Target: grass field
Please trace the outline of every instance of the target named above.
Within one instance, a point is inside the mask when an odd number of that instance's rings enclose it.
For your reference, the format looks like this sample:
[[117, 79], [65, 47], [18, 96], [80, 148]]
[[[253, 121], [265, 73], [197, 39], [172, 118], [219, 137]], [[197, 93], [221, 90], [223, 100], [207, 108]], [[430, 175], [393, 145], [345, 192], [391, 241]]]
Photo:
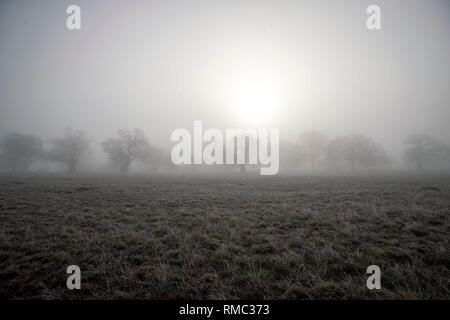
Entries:
[[[406, 176], [402, 175], [334, 177], [313, 176], [303, 177], [247, 177], [119, 176], [48, 174], [33, 174], [21, 175], [1, 174], [0, 182], [0, 298], [5, 299], [136, 299], [162, 299], [183, 298], [214, 299], [393, 299], [430, 298], [449, 299], [450, 176]], [[66, 286], [66, 268], [71, 264], [79, 265], [82, 275], [81, 290], [68, 290]], [[381, 290], [368, 290], [366, 286], [366, 268], [373, 263], [381, 267]]]

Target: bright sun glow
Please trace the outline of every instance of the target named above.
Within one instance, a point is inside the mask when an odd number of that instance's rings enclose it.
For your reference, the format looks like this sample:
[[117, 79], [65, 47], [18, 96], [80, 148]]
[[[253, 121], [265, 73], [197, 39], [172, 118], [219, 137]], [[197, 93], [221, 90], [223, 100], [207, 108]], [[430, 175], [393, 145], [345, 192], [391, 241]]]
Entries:
[[246, 122], [254, 124], [261, 124], [269, 121], [275, 114], [279, 108], [281, 103], [281, 94], [279, 86], [273, 80], [266, 76], [255, 74], [242, 76], [234, 81], [233, 86], [231, 103], [237, 114], [241, 118]]
[[237, 125], [256, 127], [265, 127], [274, 125], [282, 119], [284, 111], [291, 100], [292, 83], [296, 83], [296, 88], [299, 82], [293, 80], [292, 74], [298, 75], [295, 60], [277, 47], [254, 44], [250, 46], [244, 42], [242, 46], [234, 45], [234, 50], [224, 50], [208, 63], [207, 72], [208, 85], [215, 99], [222, 104], [221, 113], [228, 119]]

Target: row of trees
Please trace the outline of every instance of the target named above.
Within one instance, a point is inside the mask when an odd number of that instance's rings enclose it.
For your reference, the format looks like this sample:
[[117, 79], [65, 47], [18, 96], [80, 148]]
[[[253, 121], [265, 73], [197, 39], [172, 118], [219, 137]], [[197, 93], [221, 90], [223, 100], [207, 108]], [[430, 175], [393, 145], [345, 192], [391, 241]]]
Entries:
[[[12, 171], [21, 170], [27, 170], [30, 165], [34, 160], [41, 159], [65, 163], [69, 172], [76, 172], [79, 166], [80, 161], [89, 149], [90, 140], [83, 131], [77, 130], [76, 131], [69, 128], [65, 130], [63, 137], [52, 140], [50, 149], [46, 150], [41, 139], [36, 136], [18, 133], [11, 133], [6, 135], [1, 143], [3, 160], [4, 165]], [[118, 137], [109, 139], [102, 143], [103, 150], [108, 154], [111, 160], [119, 166], [119, 170], [122, 174], [128, 171], [132, 162], [136, 160], [140, 160], [144, 162], [157, 161], [157, 157], [158, 149], [151, 147], [142, 130], [134, 129], [133, 131], [125, 130], [119, 130]]]
[[337, 167], [339, 163], [347, 163], [351, 171], [355, 171], [357, 167], [368, 167], [376, 165], [382, 165], [388, 162], [385, 150], [382, 145], [371, 140], [371, 139], [359, 134], [338, 137], [330, 140], [326, 135], [316, 131], [309, 131], [302, 134], [297, 142], [299, 162], [305, 162], [309, 163], [310, 170], [314, 171], [317, 167], [319, 163], [326, 163], [327, 167]]
[[[318, 131], [309, 131], [302, 134], [295, 145], [291, 145], [287, 148], [281, 148], [280, 153], [281, 159], [289, 153], [291, 162], [297, 166], [303, 164], [313, 171], [319, 167], [336, 168], [343, 166], [352, 171], [363, 168], [386, 165], [389, 161], [383, 146], [369, 138], [359, 134], [338, 137], [331, 139]], [[3, 166], [12, 171], [21, 170], [26, 170], [34, 160], [41, 159], [63, 163], [67, 166], [68, 172], [76, 172], [82, 158], [89, 149], [90, 140], [83, 131], [66, 129], [62, 137], [52, 140], [49, 149], [44, 148], [43, 140], [35, 136], [18, 133], [11, 133], [5, 136], [1, 142]], [[162, 165], [171, 166], [168, 151], [151, 146], [143, 131], [139, 129], [132, 130], [119, 130], [117, 137], [105, 140], [101, 144], [103, 149], [122, 174], [128, 172], [131, 164], [137, 160], [157, 167]], [[413, 163], [418, 170], [423, 170], [426, 165], [441, 162], [450, 163], [450, 147], [427, 135], [417, 134], [409, 136], [405, 141], [406, 147], [404, 154], [407, 160]], [[241, 171], [245, 171], [245, 166], [241, 166]]]
[[[389, 161], [383, 146], [369, 138], [359, 134], [337, 137], [333, 139], [329, 139], [326, 135], [316, 131], [307, 131], [302, 134], [297, 142], [298, 158], [298, 162], [308, 162], [311, 171], [314, 171], [319, 163], [325, 163], [331, 167], [337, 167], [338, 162], [347, 163], [351, 171], [355, 171], [357, 167], [363, 167], [382, 166], [386, 165]], [[406, 161], [413, 162], [418, 170], [423, 170], [425, 164], [432, 164], [440, 161], [450, 163], [450, 147], [430, 136], [423, 134], [415, 134], [408, 137], [404, 140], [406, 147], [404, 153]]]
[[418, 170], [422, 170], [427, 163], [444, 162], [450, 163], [450, 147], [434, 138], [426, 135], [412, 135], [406, 139], [405, 143], [407, 143], [409, 147], [406, 149], [405, 154], [406, 158], [415, 163]]

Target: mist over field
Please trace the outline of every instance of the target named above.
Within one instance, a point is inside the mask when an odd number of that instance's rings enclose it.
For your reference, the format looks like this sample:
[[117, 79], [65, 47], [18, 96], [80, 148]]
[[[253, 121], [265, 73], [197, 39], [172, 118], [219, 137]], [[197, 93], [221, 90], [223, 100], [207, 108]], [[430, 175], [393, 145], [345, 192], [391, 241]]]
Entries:
[[[186, 1], [58, 1], [0, 1], [0, 299], [357, 299], [448, 299], [450, 182], [450, 4], [447, 0], [349, 1], [202, 0]], [[233, 136], [233, 146], [227, 150], [226, 129], [279, 131], [267, 140], [272, 174], [265, 177], [260, 147], [257, 162], [252, 163], [251, 136], [246, 133]], [[82, 290], [67, 290], [65, 269], [70, 265], [79, 265], [83, 275]], [[209, 141], [203, 133], [224, 134], [223, 145], [209, 154], [217, 160], [210, 166], [203, 152]], [[380, 291], [366, 288], [367, 266], [379, 265], [383, 275]], [[181, 153], [182, 165], [174, 160], [177, 132], [189, 132], [189, 154]], [[80, 29], [68, 29], [68, 7], [75, 4], [80, 8]], [[368, 29], [369, 5], [380, 7], [380, 30]], [[195, 135], [195, 123], [203, 125], [199, 144]], [[200, 146], [202, 161], [198, 162], [195, 146]], [[264, 140], [259, 135], [254, 142], [259, 148]], [[245, 163], [234, 163], [242, 152]]]
[[[377, 3], [382, 9], [382, 29], [377, 31], [366, 30], [366, 9], [369, 3], [349, 0], [345, 5], [327, 1], [288, 1], [284, 2], [260, 1], [195, 1], [190, 3], [139, 1], [78, 2], [82, 12], [82, 30], [69, 31], [65, 27], [67, 1], [41, 1], [34, 3], [19, 1], [3, 1], [0, 12], [0, 84], [0, 136], [15, 132], [37, 135], [47, 142], [62, 135], [65, 127], [83, 130], [92, 142], [91, 149], [95, 151], [91, 162], [103, 161], [105, 156], [99, 143], [117, 134], [118, 129], [142, 128], [152, 145], [171, 149], [170, 133], [177, 128], [192, 129], [194, 120], [202, 120], [206, 128], [280, 128], [280, 140], [286, 143], [295, 143], [304, 131], [316, 130], [332, 137], [361, 133], [384, 145], [389, 155], [401, 166], [405, 139], [412, 134], [427, 134], [449, 145], [450, 66], [449, 7], [447, 1], [381, 1]], [[268, 112], [258, 108], [269, 99]], [[257, 114], [266, 112], [262, 119]]]

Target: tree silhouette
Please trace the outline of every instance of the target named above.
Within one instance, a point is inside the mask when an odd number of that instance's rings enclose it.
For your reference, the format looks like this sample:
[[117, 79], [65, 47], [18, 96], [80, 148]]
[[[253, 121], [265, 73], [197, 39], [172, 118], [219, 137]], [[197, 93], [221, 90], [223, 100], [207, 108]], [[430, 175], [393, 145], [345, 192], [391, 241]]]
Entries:
[[48, 159], [63, 162], [67, 164], [69, 172], [74, 173], [76, 172], [79, 164], [80, 159], [87, 150], [89, 145], [89, 141], [86, 137], [84, 132], [80, 130], [75, 131], [70, 128], [66, 128], [64, 132], [64, 137], [53, 140], [53, 144], [52, 147], [48, 153]]
[[382, 163], [386, 161], [386, 155], [383, 146], [372, 141], [371, 139], [359, 134], [358, 134], [336, 138], [332, 143], [332, 149], [337, 153], [337, 157], [342, 159], [350, 164], [351, 171], [355, 171], [357, 164], [364, 166], [371, 166], [378, 163]]
[[415, 134], [408, 136], [404, 143], [410, 146], [405, 150], [405, 155], [407, 159], [413, 161], [419, 171], [423, 170], [425, 163], [435, 160], [441, 160], [449, 162], [450, 160], [450, 147], [442, 143], [438, 140], [433, 137], [423, 134]]
[[18, 168], [27, 169], [32, 159], [42, 154], [42, 140], [36, 136], [23, 134], [19, 133], [9, 133], [4, 137], [1, 145], [6, 162], [14, 173]]
[[140, 160], [144, 162], [149, 162], [151, 155], [151, 147], [142, 130], [138, 129], [131, 131], [124, 129], [118, 131], [118, 138], [105, 140], [102, 144], [104, 150], [114, 162], [118, 163], [120, 167], [119, 172], [124, 173], [128, 172], [131, 164], [134, 160]]

